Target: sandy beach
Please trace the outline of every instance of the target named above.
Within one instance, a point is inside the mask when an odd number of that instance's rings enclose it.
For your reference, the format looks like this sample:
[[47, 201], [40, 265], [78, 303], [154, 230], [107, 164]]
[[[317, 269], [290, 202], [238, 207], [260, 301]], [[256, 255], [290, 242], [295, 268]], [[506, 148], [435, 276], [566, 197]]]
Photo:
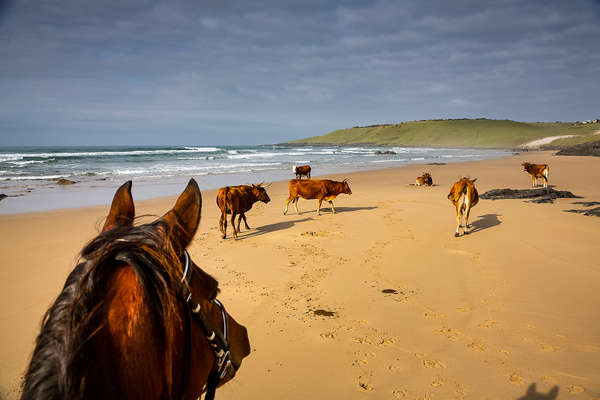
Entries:
[[[217, 391], [217, 399], [535, 399], [558, 390], [558, 398], [600, 399], [600, 239], [600, 218], [564, 211], [590, 208], [575, 201], [600, 202], [600, 157], [556, 157], [549, 152], [531, 152], [499, 159], [440, 165], [418, 165], [333, 176], [337, 179], [349, 177], [353, 195], [340, 195], [335, 203], [338, 214], [331, 214], [328, 207], [317, 217], [315, 200], [299, 200], [300, 216], [291, 206], [289, 215], [281, 214], [287, 195], [287, 182], [275, 182], [268, 188], [271, 204], [258, 203], [247, 215], [251, 231], [242, 230], [238, 240], [220, 238], [215, 190], [203, 191], [202, 223], [189, 252], [196, 263], [220, 281], [221, 299], [231, 314], [248, 328], [252, 350], [235, 379]], [[0, 216], [2, 267], [0, 271], [0, 399], [17, 398], [21, 376], [29, 360], [43, 313], [57, 296], [83, 245], [98, 233], [109, 207], [86, 208]], [[554, 204], [536, 204], [518, 200], [481, 200], [471, 213], [473, 234], [455, 239], [455, 209], [446, 197], [451, 185], [462, 176], [476, 177], [479, 194], [494, 188], [530, 188], [531, 180], [519, 164], [525, 161], [550, 164], [550, 184], [584, 198], [555, 200]], [[136, 202], [137, 214], [163, 215], [174, 203], [174, 197]], [[424, 170], [433, 174], [434, 187], [409, 186]]]

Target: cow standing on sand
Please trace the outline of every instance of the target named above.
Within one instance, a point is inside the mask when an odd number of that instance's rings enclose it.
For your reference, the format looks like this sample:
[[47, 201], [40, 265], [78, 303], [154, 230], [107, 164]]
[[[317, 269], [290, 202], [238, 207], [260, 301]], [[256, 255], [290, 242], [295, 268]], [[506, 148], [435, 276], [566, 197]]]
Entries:
[[[246, 229], [250, 229], [247, 223], [245, 212], [249, 211], [255, 202], [260, 201], [266, 204], [270, 199], [265, 189], [261, 184], [257, 185], [251, 185], [227, 186], [219, 189], [216, 200], [217, 204], [221, 211], [219, 223], [219, 228], [223, 235], [222, 238], [226, 239], [227, 220], [226, 218], [227, 214], [231, 214], [231, 222], [234, 238], [237, 239], [237, 235], [240, 230], [240, 224], [243, 217]], [[239, 214], [236, 231], [235, 218]]]
[[428, 173], [427, 172], [423, 174], [423, 175], [416, 178], [416, 186], [430, 186], [433, 184], [432, 180], [432, 176]]
[[284, 216], [288, 210], [289, 203], [293, 201], [294, 207], [299, 215], [299, 211], [297, 205], [299, 197], [306, 199], [318, 199], [318, 203], [317, 214], [321, 216], [320, 212], [322, 201], [324, 200], [328, 201], [331, 206], [333, 214], [336, 212], [334, 207], [333, 200], [341, 193], [348, 194], [352, 194], [346, 178], [341, 182], [329, 180], [308, 180], [293, 179], [289, 181], [289, 198], [287, 199], [284, 211]]
[[549, 171], [549, 166], [546, 164], [532, 164], [528, 162], [525, 162], [521, 164], [524, 168], [524, 171], [528, 172], [531, 176], [532, 180], [532, 186], [535, 187], [537, 186], [537, 180], [542, 178], [543, 182], [543, 187], [546, 188], [548, 187]]
[[471, 208], [475, 206], [478, 202], [478, 193], [474, 185], [477, 178], [471, 180], [471, 179], [464, 177], [452, 186], [448, 195], [448, 199], [455, 205], [457, 216], [457, 225], [454, 237], [460, 237], [459, 231], [461, 218], [464, 214], [464, 233], [465, 235], [469, 233], [469, 228], [471, 227], [468, 223], [469, 215]]
[[308, 165], [304, 165], [300, 166], [293, 166], [292, 170], [296, 177], [296, 179], [300, 179], [304, 176], [306, 176], [309, 180], [311, 177], [311, 167]]

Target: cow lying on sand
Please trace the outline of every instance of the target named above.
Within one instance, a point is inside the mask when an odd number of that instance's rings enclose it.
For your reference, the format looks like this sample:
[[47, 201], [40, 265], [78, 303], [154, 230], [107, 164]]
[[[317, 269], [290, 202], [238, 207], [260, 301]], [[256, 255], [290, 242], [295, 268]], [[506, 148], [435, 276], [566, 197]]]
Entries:
[[329, 180], [308, 180], [293, 179], [289, 181], [289, 198], [287, 199], [284, 211], [284, 216], [288, 210], [289, 203], [293, 201], [294, 207], [299, 215], [299, 211], [297, 205], [299, 197], [306, 199], [318, 199], [318, 203], [317, 214], [321, 216], [320, 212], [322, 201], [324, 200], [328, 201], [331, 206], [333, 214], [336, 212], [334, 207], [333, 200], [341, 193], [352, 194], [346, 179], [341, 182]]
[[[246, 229], [250, 229], [247, 223], [245, 212], [249, 211], [255, 202], [260, 201], [266, 204], [270, 199], [265, 189], [261, 184], [257, 185], [251, 185], [227, 186], [219, 189], [216, 200], [217, 204], [221, 211], [219, 223], [219, 228], [223, 235], [222, 238], [225, 239], [226, 235], [227, 224], [226, 215], [231, 213], [231, 222], [234, 236], [237, 240], [237, 235], [240, 230], [241, 219], [243, 218]], [[238, 214], [237, 231], [235, 225], [235, 218]]]
[[455, 235], [455, 237], [460, 236], [459, 232], [461, 217], [464, 216], [464, 233], [465, 235], [469, 233], [469, 228], [471, 227], [468, 223], [469, 215], [471, 208], [475, 206], [478, 202], [478, 193], [474, 185], [477, 178], [470, 180], [469, 178], [463, 177], [451, 187], [448, 198], [456, 207], [457, 219], [457, 225]]
[[311, 167], [308, 165], [303, 165], [301, 166], [293, 166], [292, 170], [295, 175], [296, 175], [296, 179], [300, 179], [304, 176], [306, 176], [309, 180], [311, 177]]
[[546, 164], [532, 164], [528, 162], [525, 162], [521, 164], [524, 168], [524, 170], [530, 174], [532, 179], [532, 186], [535, 187], [537, 186], [537, 179], [543, 179], [543, 187], [547, 188], [548, 184], [549, 174], [549, 166]]
[[431, 186], [432, 184], [432, 176], [428, 173], [424, 173], [423, 175], [416, 178], [416, 186]]

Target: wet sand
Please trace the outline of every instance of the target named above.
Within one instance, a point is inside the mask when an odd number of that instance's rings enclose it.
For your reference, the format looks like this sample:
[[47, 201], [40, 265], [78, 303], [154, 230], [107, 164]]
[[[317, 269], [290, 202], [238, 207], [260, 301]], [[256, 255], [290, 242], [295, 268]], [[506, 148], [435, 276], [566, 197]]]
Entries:
[[[291, 207], [287, 216], [281, 215], [287, 194], [287, 182], [275, 182], [268, 190], [272, 203], [256, 205], [247, 215], [251, 231], [243, 230], [238, 240], [220, 238], [214, 190], [203, 192], [204, 204], [201, 226], [189, 251], [196, 263], [220, 280], [221, 298], [230, 313], [248, 328], [253, 352], [244, 362], [236, 378], [216, 392], [219, 399], [305, 399], [366, 399], [514, 399], [526, 396], [529, 388], [544, 396], [558, 389], [558, 398], [600, 399], [600, 258], [600, 218], [564, 211], [587, 207], [574, 201], [600, 201], [600, 159], [592, 157], [557, 157], [548, 152], [530, 152], [501, 159], [442, 165], [419, 165], [348, 174], [334, 178], [349, 177], [353, 195], [340, 195], [335, 203], [338, 214], [332, 215], [327, 206], [317, 217], [315, 200], [299, 200], [300, 215]], [[0, 271], [0, 320], [3, 328], [0, 344], [0, 390], [3, 398], [15, 398], [44, 312], [58, 294], [83, 245], [97, 233], [107, 213], [107, 206], [47, 212], [0, 216], [2, 267]], [[558, 199], [552, 204], [535, 204], [517, 200], [481, 200], [471, 213], [473, 233], [456, 239], [454, 208], [446, 197], [450, 186], [463, 175], [476, 176], [479, 194], [494, 188], [528, 189], [531, 181], [520, 165], [524, 161], [549, 163], [551, 186], [585, 197], [581, 199]], [[161, 215], [173, 205], [174, 197], [136, 202], [137, 213]], [[434, 187], [417, 187], [409, 185], [425, 170], [433, 175]]]

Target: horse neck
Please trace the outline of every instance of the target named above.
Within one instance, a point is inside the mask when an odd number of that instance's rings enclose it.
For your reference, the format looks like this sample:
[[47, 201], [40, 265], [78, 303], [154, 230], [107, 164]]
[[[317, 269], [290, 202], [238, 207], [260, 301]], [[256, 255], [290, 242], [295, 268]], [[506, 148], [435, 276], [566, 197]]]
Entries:
[[36, 340], [36, 345], [29, 365], [25, 374], [21, 399], [34, 399], [41, 400], [67, 397], [72, 383], [67, 374], [67, 366], [72, 358], [76, 343], [71, 326], [73, 319], [77, 315], [76, 306], [77, 287], [83, 275], [88, 271], [88, 266], [85, 262], [77, 266], [68, 277], [64, 287], [54, 303], [45, 314], [40, 332]]

